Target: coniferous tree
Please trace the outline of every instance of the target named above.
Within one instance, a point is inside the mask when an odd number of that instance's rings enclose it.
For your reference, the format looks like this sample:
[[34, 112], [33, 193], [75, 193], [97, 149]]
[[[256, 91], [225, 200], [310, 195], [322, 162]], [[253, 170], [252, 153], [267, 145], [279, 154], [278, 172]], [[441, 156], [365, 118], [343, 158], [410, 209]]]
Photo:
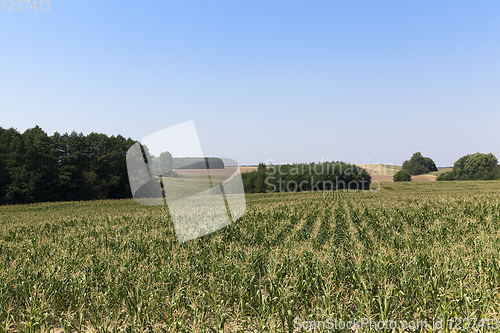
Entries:
[[61, 134], [56, 132], [50, 137], [37, 125], [21, 134], [13, 128], [7, 129], [0, 128], [0, 204], [26, 203], [44, 201], [67, 200], [81, 200], [105, 198], [122, 198], [131, 197], [126, 161], [126, 155], [128, 148], [134, 144], [134, 140], [125, 138], [119, 135], [109, 137], [103, 134], [92, 133], [85, 137], [82, 133]]

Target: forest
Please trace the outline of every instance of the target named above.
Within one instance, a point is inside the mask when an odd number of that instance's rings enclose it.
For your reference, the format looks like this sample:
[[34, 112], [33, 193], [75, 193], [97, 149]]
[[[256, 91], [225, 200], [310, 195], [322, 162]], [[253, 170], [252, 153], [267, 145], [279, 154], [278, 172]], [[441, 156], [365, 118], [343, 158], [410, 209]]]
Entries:
[[128, 178], [126, 163], [126, 153], [129, 147], [136, 141], [122, 136], [108, 136], [104, 134], [92, 133], [85, 135], [76, 132], [61, 134], [56, 132], [51, 137], [38, 126], [21, 133], [12, 128], [6, 129], [0, 128], [0, 204], [14, 204], [53, 201], [130, 198], [131, 194]]

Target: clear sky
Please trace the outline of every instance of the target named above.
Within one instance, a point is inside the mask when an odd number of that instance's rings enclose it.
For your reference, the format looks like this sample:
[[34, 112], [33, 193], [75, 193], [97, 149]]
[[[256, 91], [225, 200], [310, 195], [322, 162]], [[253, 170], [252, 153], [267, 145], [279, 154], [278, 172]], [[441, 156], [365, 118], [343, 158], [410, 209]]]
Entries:
[[189, 120], [194, 120], [205, 155], [234, 158], [242, 164], [251, 164], [272, 159], [276, 163], [336, 160], [357, 163], [401, 163], [416, 151], [433, 158], [438, 166], [449, 166], [462, 155], [477, 152], [491, 152], [500, 157], [500, 1], [290, 1], [267, 0], [175, 1], [130, 1], [52, 0], [50, 11], [28, 10], [9, 12], [0, 5], [0, 127], [24, 130], [39, 125], [47, 132], [99, 132], [111, 135], [121, 134], [138, 140], [158, 130]]

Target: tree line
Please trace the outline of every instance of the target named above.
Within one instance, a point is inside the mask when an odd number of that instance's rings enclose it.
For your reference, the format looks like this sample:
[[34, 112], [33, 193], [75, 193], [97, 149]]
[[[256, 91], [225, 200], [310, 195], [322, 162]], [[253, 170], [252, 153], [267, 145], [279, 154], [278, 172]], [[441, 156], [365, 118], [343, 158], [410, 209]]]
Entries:
[[5, 129], [0, 127], [0, 204], [14, 204], [53, 201], [130, 198], [131, 194], [126, 163], [126, 152], [136, 141], [119, 135], [115, 136], [108, 136], [104, 134], [92, 133], [85, 135], [76, 132], [61, 134], [57, 132], [50, 136], [37, 126], [22, 133], [13, 128]]
[[371, 183], [371, 175], [364, 169], [355, 165], [342, 162], [324, 162], [322, 163], [312, 163], [273, 165], [266, 166], [264, 163], [260, 163], [257, 170], [252, 172], [242, 173], [242, 177], [245, 193], [264, 193], [285, 192], [318, 191], [329, 191], [341, 189], [362, 190], [369, 190]]
[[[478, 153], [470, 154], [460, 157], [454, 164], [452, 170], [441, 174], [437, 178], [438, 181], [462, 180], [489, 180], [500, 179], [500, 167], [497, 158], [491, 153], [486, 154], [477, 152]], [[434, 162], [431, 158], [422, 156], [420, 152], [415, 152], [410, 160], [404, 161], [402, 168], [399, 172], [394, 175], [394, 181], [411, 181], [411, 175], [416, 175], [423, 174], [438, 170]]]

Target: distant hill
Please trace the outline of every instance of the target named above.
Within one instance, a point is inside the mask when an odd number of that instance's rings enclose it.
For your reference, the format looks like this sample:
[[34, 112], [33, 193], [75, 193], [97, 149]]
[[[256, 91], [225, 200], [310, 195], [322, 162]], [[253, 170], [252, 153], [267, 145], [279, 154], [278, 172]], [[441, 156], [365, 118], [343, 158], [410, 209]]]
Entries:
[[[402, 166], [387, 164], [357, 164], [358, 167], [361, 167], [368, 171], [372, 177], [372, 181], [393, 181], [393, 177], [395, 173], [402, 169]], [[451, 170], [451, 168], [438, 168], [438, 170], [430, 173], [416, 176], [412, 176], [412, 181], [422, 182], [423, 181], [435, 181], [438, 175], [446, 172]]]

